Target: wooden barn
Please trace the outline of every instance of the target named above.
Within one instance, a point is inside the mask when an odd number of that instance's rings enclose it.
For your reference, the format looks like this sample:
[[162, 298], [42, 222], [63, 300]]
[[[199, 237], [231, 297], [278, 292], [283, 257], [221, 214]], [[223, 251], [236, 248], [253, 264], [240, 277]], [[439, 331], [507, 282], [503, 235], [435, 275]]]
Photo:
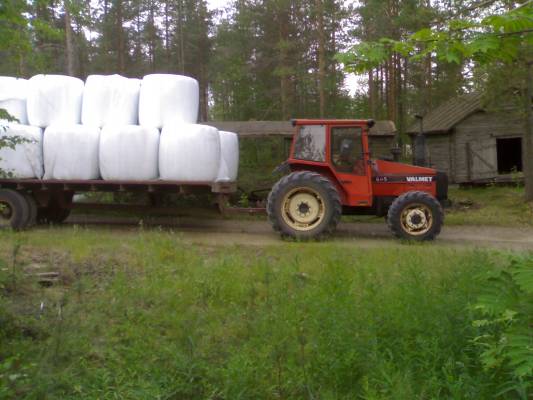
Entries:
[[[489, 111], [483, 108], [480, 94], [470, 94], [458, 97], [446, 102], [428, 114], [423, 119], [423, 130], [426, 137], [426, 155], [429, 165], [447, 173], [451, 182], [462, 183], [504, 182], [509, 181], [516, 177], [516, 172], [522, 171], [522, 138], [524, 129], [523, 122], [514, 113]], [[406, 131], [413, 138], [421, 129], [417, 122]]]
[[[220, 130], [230, 131], [238, 134], [240, 138], [281, 137], [286, 138], [287, 140], [291, 139], [294, 132], [294, 128], [289, 121], [210, 121], [204, 123], [213, 126]], [[373, 158], [391, 157], [391, 149], [394, 145], [395, 141], [396, 129], [395, 124], [391, 121], [376, 121], [375, 125], [370, 129], [369, 136], [369, 144], [371, 153]]]

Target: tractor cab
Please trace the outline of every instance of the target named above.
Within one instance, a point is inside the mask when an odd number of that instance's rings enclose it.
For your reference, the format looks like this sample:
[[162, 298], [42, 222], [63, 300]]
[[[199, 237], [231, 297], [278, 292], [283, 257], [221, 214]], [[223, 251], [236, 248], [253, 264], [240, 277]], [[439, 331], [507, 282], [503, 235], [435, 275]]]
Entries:
[[328, 176], [338, 187], [343, 205], [368, 207], [372, 206], [371, 165], [367, 131], [373, 125], [373, 121], [363, 120], [293, 120], [293, 124], [296, 128], [290, 155], [288, 162], [292, 170], [306, 169], [313, 170]]
[[371, 120], [310, 120], [298, 119], [291, 122], [295, 128], [289, 159], [285, 163], [288, 174], [279, 180], [270, 192], [267, 204], [267, 212], [274, 228], [286, 236], [301, 238], [317, 237], [334, 230], [342, 214], [365, 214], [386, 215], [390, 229], [398, 237], [420, 240], [432, 239], [439, 233], [443, 218], [439, 197], [446, 197], [447, 187], [446, 177], [433, 169], [388, 161], [371, 159], [369, 148], [368, 132], [375, 122]]

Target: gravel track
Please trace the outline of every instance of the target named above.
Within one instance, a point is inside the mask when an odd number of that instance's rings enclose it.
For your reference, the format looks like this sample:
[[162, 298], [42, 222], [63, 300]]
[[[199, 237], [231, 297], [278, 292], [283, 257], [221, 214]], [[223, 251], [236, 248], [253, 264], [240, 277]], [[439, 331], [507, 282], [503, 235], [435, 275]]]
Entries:
[[[252, 245], [256, 246], [281, 244], [282, 240], [272, 229], [268, 222], [259, 220], [245, 220], [213, 219], [185, 217], [151, 217], [142, 221], [142, 225], [148, 227], [163, 227], [181, 235], [186, 242], [210, 245]], [[533, 228], [481, 226], [444, 226], [440, 235], [431, 245], [438, 246], [452, 246], [478, 248], [493, 248], [513, 250], [533, 250]], [[384, 221], [381, 223], [367, 223], [341, 222], [336, 233], [325, 242], [331, 242], [372, 247], [377, 247], [387, 245], [401, 245], [400, 241], [393, 239]], [[97, 216], [74, 215], [69, 218], [66, 224], [74, 224], [92, 226], [96, 229], [103, 226], [109, 229], [117, 229], [117, 234], [125, 231], [136, 231], [141, 223], [141, 219], [133, 217]]]

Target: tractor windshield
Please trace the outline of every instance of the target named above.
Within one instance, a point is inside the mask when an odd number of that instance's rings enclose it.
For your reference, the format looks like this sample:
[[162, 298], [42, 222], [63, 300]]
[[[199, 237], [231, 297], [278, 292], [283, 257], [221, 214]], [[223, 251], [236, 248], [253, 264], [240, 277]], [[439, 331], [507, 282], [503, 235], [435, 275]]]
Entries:
[[299, 131], [294, 145], [294, 158], [302, 160], [321, 162], [325, 162], [326, 138], [325, 130], [326, 132], [325, 125], [311, 125], [307, 126], [302, 126]]

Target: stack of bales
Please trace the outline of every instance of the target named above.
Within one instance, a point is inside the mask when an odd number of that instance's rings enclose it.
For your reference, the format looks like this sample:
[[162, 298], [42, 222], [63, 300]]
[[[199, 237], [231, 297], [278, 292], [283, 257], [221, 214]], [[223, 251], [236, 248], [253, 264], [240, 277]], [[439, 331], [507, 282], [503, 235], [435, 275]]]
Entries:
[[28, 81], [24, 79], [20, 79], [9, 77], [0, 77], [0, 109], [4, 109], [13, 117], [18, 121], [14, 122], [5, 120], [0, 120], [0, 134], [3, 142], [14, 144], [9, 138], [17, 138], [21, 140], [14, 148], [8, 147], [3, 147], [0, 151], [0, 169], [13, 175], [20, 178], [41, 178], [43, 174], [42, 128], [34, 126], [29, 126], [28, 121], [26, 100], [28, 89]]
[[188, 182], [236, 181], [238, 165], [238, 141], [236, 133], [220, 132], [215, 128], [197, 124], [199, 97], [198, 83], [194, 79], [177, 75], [155, 74], [146, 76], [142, 80], [125, 78], [118, 75], [106, 76], [93, 75], [88, 77], [85, 85], [77, 78], [53, 75], [37, 75], [28, 81], [11, 78], [0, 78], [0, 106], [16, 117], [21, 123], [3, 123], [8, 129], [2, 134], [23, 136], [32, 140], [18, 146], [13, 150], [7, 149], [0, 151], [0, 168], [11, 171], [15, 177], [74, 180], [151, 180], [158, 179]]

